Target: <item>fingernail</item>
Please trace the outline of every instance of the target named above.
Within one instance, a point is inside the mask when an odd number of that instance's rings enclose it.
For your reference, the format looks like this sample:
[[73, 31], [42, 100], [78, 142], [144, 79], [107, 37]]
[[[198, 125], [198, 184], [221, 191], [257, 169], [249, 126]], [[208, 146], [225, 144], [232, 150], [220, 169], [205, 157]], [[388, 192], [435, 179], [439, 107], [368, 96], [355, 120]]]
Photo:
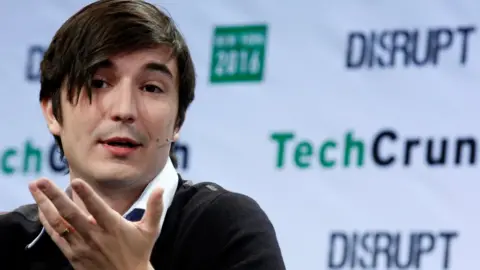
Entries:
[[88, 221], [93, 225], [97, 225], [97, 223], [95, 219], [92, 215], [89, 215], [88, 217]]
[[37, 191], [38, 188], [37, 187], [36, 183], [31, 183], [28, 185], [30, 190], [33, 192]]
[[82, 193], [84, 190], [81, 184], [77, 183], [72, 183], [72, 187], [77, 194]]
[[46, 190], [48, 187], [48, 186], [47, 182], [43, 181], [41, 181], [37, 183], [37, 187], [42, 190]]

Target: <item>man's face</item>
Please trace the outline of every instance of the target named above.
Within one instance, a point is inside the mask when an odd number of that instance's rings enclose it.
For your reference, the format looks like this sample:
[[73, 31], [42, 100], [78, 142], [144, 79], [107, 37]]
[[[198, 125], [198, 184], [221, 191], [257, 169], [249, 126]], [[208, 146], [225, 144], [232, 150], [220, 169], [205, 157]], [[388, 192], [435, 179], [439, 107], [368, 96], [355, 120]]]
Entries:
[[53, 116], [50, 102], [41, 103], [52, 133], [61, 137], [64, 152], [69, 164], [71, 176], [83, 178], [92, 183], [124, 186], [128, 185], [145, 183], [155, 177], [163, 167], [169, 155], [170, 145], [166, 139], [176, 140], [178, 136], [175, 124], [178, 106], [178, 80], [176, 60], [170, 57], [171, 50], [167, 47], [159, 47], [155, 49], [142, 50], [131, 53], [112, 56], [109, 61], [99, 68], [93, 78], [92, 89], [92, 101], [90, 105], [86, 92], [82, 90], [78, 103], [70, 104], [66, 98], [66, 89], [62, 89], [62, 106], [63, 120], [60, 124]]

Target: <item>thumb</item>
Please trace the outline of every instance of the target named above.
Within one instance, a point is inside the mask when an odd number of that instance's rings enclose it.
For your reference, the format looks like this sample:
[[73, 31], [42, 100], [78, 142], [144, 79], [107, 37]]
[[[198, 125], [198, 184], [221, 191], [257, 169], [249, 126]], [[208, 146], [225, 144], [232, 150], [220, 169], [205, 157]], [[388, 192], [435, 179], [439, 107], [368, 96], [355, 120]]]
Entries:
[[153, 191], [148, 200], [146, 210], [144, 215], [142, 219], [142, 223], [146, 225], [147, 229], [150, 231], [157, 231], [160, 223], [161, 217], [163, 213], [163, 194], [164, 190], [162, 188], [158, 188]]

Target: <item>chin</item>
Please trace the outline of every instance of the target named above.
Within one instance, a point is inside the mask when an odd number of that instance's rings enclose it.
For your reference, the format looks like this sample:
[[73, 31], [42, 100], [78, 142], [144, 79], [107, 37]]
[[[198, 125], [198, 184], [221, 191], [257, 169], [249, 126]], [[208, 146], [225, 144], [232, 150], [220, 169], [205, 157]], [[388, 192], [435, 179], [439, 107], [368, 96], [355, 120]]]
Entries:
[[141, 172], [138, 168], [128, 164], [120, 164], [116, 163], [112, 164], [104, 164], [96, 168], [92, 168], [94, 169], [93, 174], [97, 181], [128, 181], [137, 180], [141, 176]]

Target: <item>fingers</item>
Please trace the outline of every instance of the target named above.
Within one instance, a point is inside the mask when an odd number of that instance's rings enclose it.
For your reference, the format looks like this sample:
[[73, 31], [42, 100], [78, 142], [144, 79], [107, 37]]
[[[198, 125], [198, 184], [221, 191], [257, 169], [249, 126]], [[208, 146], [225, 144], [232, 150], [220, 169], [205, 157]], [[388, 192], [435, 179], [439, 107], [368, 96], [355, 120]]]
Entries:
[[81, 210], [67, 195], [67, 194], [54, 185], [55, 184], [47, 179], [41, 179], [34, 182], [29, 185], [30, 190], [40, 210], [44, 215], [47, 222], [51, 225], [53, 229], [59, 233], [65, 229], [65, 221], [75, 227], [77, 231], [83, 234], [88, 234], [88, 231], [91, 227], [88, 222], [86, 215]]
[[86, 182], [80, 179], [74, 179], [71, 183], [72, 188], [83, 202], [88, 211], [92, 216], [87, 219], [90, 224], [95, 223], [99, 226], [106, 230], [111, 229], [113, 224], [118, 224], [122, 217], [105, 203], [94, 191]]
[[142, 223], [146, 225], [149, 231], [156, 231], [160, 230], [159, 225], [163, 212], [163, 189], [157, 187], [152, 193], [149, 198], [147, 203], [147, 207], [144, 215], [142, 219]]
[[63, 228], [56, 228], [52, 227], [45, 216], [41, 210], [39, 210], [39, 218], [45, 230], [50, 236], [52, 240], [62, 251], [66, 256], [70, 255], [72, 252], [70, 245], [67, 240], [66, 238], [60, 236], [59, 232], [65, 229], [65, 225], [63, 225]]

